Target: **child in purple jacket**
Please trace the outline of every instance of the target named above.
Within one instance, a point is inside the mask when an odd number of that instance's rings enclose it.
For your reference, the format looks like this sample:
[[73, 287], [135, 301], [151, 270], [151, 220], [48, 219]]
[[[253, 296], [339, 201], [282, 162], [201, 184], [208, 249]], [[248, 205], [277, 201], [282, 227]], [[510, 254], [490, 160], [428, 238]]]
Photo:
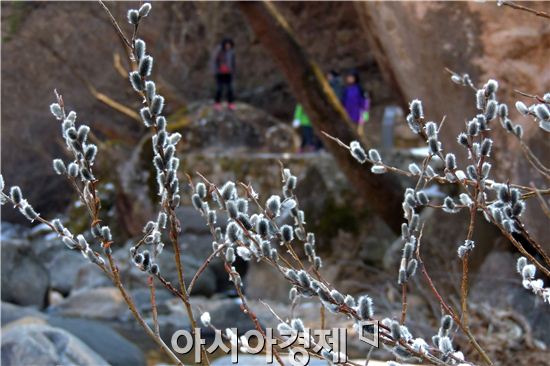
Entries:
[[354, 71], [347, 74], [345, 81], [346, 84], [342, 93], [341, 101], [350, 118], [357, 126], [357, 132], [362, 136], [364, 133], [363, 127], [364, 123], [368, 121], [369, 117], [370, 103], [370, 99], [367, 94], [364, 94], [360, 84], [358, 73]]
[[364, 97], [363, 91], [360, 85], [358, 74], [355, 72], [351, 72], [346, 75], [345, 84], [346, 84], [342, 93], [342, 104], [347, 112], [351, 120], [357, 124], [361, 124], [364, 122], [362, 117], [365, 107], [368, 103]]

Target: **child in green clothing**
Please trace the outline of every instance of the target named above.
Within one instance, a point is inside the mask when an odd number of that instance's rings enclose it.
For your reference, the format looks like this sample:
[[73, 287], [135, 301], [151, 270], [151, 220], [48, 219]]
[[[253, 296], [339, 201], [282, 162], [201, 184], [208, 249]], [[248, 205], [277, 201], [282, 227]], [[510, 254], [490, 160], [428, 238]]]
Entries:
[[301, 137], [301, 151], [310, 151], [315, 149], [315, 139], [313, 130], [311, 122], [309, 118], [306, 114], [301, 104], [297, 104], [294, 115], [293, 126], [300, 129]]

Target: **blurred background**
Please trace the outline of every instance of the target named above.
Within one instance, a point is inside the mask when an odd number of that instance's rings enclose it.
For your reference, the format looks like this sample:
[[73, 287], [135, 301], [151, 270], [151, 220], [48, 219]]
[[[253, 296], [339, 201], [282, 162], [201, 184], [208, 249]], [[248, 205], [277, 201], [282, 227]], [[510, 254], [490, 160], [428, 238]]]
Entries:
[[[280, 192], [280, 160], [299, 178], [297, 194], [305, 211], [309, 230], [316, 233], [326, 277], [344, 293], [372, 295], [380, 317], [400, 314], [400, 290], [396, 283], [402, 244], [395, 223], [401, 221], [402, 212], [396, 209], [394, 217], [380, 211], [380, 200], [392, 203], [402, 200], [402, 190], [383, 189], [378, 193], [356, 172], [342, 168], [342, 158], [320, 138], [320, 127], [332, 123], [350, 127], [369, 146], [379, 148], [385, 161], [402, 168], [422, 160], [424, 142], [410, 132], [404, 120], [410, 99], [422, 99], [427, 119], [439, 121], [446, 117], [442, 140], [449, 149], [461, 154], [454, 139], [476, 112], [473, 91], [452, 83], [446, 69], [469, 74], [477, 86], [492, 78], [500, 81], [498, 99], [509, 104], [527, 99], [513, 90], [541, 95], [550, 90], [550, 21], [491, 2], [283, 2], [274, 4], [297, 41], [299, 52], [265, 38], [251, 8], [230, 2], [158, 2], [138, 31], [155, 60], [153, 78], [166, 101], [165, 109], [170, 129], [182, 133], [180, 178], [200, 172], [218, 185], [228, 180], [251, 182], [263, 199]], [[129, 65], [125, 51], [102, 7], [96, 2], [1, 2], [1, 30], [1, 165], [7, 185], [20, 185], [27, 199], [47, 218], [60, 217], [76, 233], [90, 228], [84, 207], [78, 205], [70, 186], [51, 170], [52, 158], [67, 157], [58, 122], [49, 114], [49, 105], [55, 101], [54, 88], [63, 95], [66, 107], [77, 112], [79, 122], [91, 125], [93, 142], [99, 145], [98, 167], [104, 219], [115, 231], [115, 254], [121, 261], [121, 273], [144, 313], [149, 307], [145, 276], [128, 262], [128, 249], [146, 221], [156, 216], [156, 194], [150, 162], [150, 138], [137, 113], [141, 104], [128, 82]], [[25, 318], [70, 332], [111, 365], [158, 364], [166, 361], [136, 326], [118, 292], [100, 273], [39, 226], [32, 226], [15, 211], [2, 206], [2, 330]], [[475, 233], [476, 254], [472, 260], [472, 329], [494, 359], [504, 364], [539, 364], [548, 358], [550, 311], [522, 288], [514, 266], [518, 253], [496, 230], [480, 221]], [[455, 250], [467, 231], [467, 212], [454, 216], [427, 209], [421, 214], [428, 224], [424, 233], [424, 258], [429, 272], [452, 304], [459, 304], [460, 263]], [[346, 107], [349, 86], [359, 85], [362, 106], [359, 124], [313, 120], [301, 106], [313, 91], [295, 82], [301, 76], [299, 66], [304, 57], [318, 66]], [[247, 317], [242, 315], [220, 263], [214, 263], [200, 278], [193, 294], [196, 308], [210, 312], [216, 327], [252, 328]], [[541, 187], [549, 184], [523, 159], [518, 141], [496, 126], [493, 165], [498, 179]], [[265, 266], [250, 262], [245, 276], [246, 292], [265, 325], [275, 320], [257, 299], [267, 300], [285, 316], [289, 316], [287, 283], [272, 280], [274, 273]], [[178, 214], [182, 224], [183, 259], [190, 276], [211, 252], [211, 236], [201, 216], [192, 207], [187, 193]], [[410, 326], [415, 333], [429, 337], [437, 327], [441, 311], [421, 280], [411, 283]], [[230, 38], [235, 59], [232, 71], [233, 100], [215, 100], [218, 48]], [[169, 339], [173, 331], [187, 327], [181, 308], [168, 292], [158, 289], [163, 335]], [[548, 166], [550, 141], [535, 123], [511, 109], [511, 118], [524, 127], [527, 141], [537, 156]], [[529, 232], [550, 251], [549, 229], [538, 203], [529, 201], [525, 218]], [[126, 34], [132, 33], [125, 14], [132, 2], [106, 3]], [[320, 319], [312, 304], [304, 302], [294, 312], [313, 328]], [[435, 197], [458, 193], [457, 188], [432, 186], [429, 191]], [[476, 356], [464, 336], [458, 334], [456, 341], [474, 361]], [[166, 262], [160, 264], [168, 278], [176, 279], [170, 256], [164, 255]], [[363, 357], [367, 349], [360, 343], [350, 345], [352, 357]], [[391, 187], [408, 187], [412, 181], [394, 176]], [[550, 11], [547, 2], [525, 2], [534, 9]], [[18, 364], [7, 357], [2, 343], [2, 362]], [[341, 324], [343, 319], [333, 318], [328, 324]], [[380, 352], [376, 358], [388, 358], [388, 353]]]

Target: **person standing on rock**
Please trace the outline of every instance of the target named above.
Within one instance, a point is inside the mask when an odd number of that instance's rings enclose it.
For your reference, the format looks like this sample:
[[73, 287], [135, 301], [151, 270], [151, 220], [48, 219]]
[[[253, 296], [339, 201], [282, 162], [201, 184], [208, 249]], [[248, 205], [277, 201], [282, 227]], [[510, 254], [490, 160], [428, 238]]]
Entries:
[[214, 71], [216, 83], [215, 106], [217, 110], [221, 110], [221, 104], [224, 93], [226, 94], [226, 99], [228, 104], [228, 108], [234, 110], [234, 103], [233, 105], [234, 98], [232, 83], [236, 68], [235, 54], [234, 49], [234, 41], [230, 38], [225, 38], [216, 49], [214, 55], [213, 64], [212, 66]]

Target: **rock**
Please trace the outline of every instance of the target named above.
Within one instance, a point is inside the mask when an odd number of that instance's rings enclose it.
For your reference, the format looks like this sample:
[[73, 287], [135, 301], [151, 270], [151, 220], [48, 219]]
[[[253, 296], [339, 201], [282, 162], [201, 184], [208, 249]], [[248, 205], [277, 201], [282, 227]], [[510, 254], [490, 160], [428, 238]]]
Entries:
[[1, 300], [21, 305], [33, 305], [43, 309], [47, 304], [47, 295], [50, 282], [49, 274], [39, 257], [34, 254], [28, 241], [8, 239], [9, 240], [2, 240], [1, 273]]
[[[169, 342], [173, 334], [178, 330], [184, 329], [190, 331], [191, 329], [191, 324], [188, 317], [186, 312], [182, 309], [176, 313], [171, 314], [167, 315], [159, 315], [158, 319], [160, 330], [161, 337], [167, 342]], [[152, 328], [153, 322], [152, 318], [148, 318], [147, 322]], [[180, 302], [180, 306], [183, 307], [183, 306]]]
[[[114, 252], [114, 257], [117, 263], [122, 281], [125, 286], [129, 288], [145, 288], [147, 285], [147, 274], [141, 271], [133, 264], [129, 258], [128, 249], [124, 248]], [[112, 286], [112, 283], [99, 269], [92, 265], [85, 265], [80, 268], [75, 278], [73, 288], [76, 290], [82, 290], [99, 287]], [[177, 287], [179, 286], [175, 260], [169, 244], [168, 242], [163, 252], [158, 258], [157, 262], [159, 265], [162, 276]], [[216, 292], [216, 277], [211, 267], [206, 269], [195, 283], [193, 294], [198, 295], [210, 296]], [[189, 282], [203, 262], [196, 259], [182, 250], [181, 253], [181, 259], [184, 269], [184, 278]]]
[[63, 329], [77, 337], [89, 347], [98, 354], [109, 364], [115, 366], [124, 366], [129, 365], [142, 366], [146, 365], [144, 354], [137, 346], [130, 342], [108, 326], [101, 324], [97, 322], [84, 319], [69, 318], [52, 316], [48, 318], [48, 323], [53, 326]]
[[[213, 322], [218, 329], [235, 328], [239, 329], [239, 331], [246, 331], [251, 329], [255, 329], [254, 325], [251, 320], [250, 317], [243, 313], [240, 306], [241, 302], [239, 298], [228, 298], [220, 299], [216, 301], [212, 301], [209, 307], [206, 308], [210, 314]], [[264, 320], [261, 314], [257, 314], [261, 324]]]
[[5, 221], [2, 221], [0, 227], [0, 240], [4, 241], [10, 239], [18, 239], [26, 237], [28, 233], [28, 227], [26, 224], [25, 226]]
[[1, 357], [2, 364], [7, 366], [16, 365], [68, 365], [91, 366], [108, 365], [107, 361], [105, 360], [76, 337], [67, 331], [44, 324], [30, 323], [23, 323], [16, 322], [2, 328]]
[[522, 286], [522, 280], [520, 275], [516, 271], [516, 261], [518, 256], [511, 253], [499, 251], [496, 251], [489, 254], [479, 270], [480, 276], [476, 276], [476, 281], [472, 283], [471, 293], [472, 301], [481, 304], [486, 304], [492, 307], [491, 314], [497, 314], [499, 310], [510, 310], [515, 313], [519, 314], [528, 321], [532, 329], [533, 338], [543, 341], [546, 345], [550, 344], [550, 334], [547, 329], [550, 329], [550, 307], [538, 297]]
[[112, 282], [105, 276], [101, 272], [98, 268], [92, 265], [87, 265], [79, 268], [77, 273], [73, 280], [72, 290], [75, 292], [98, 287], [102, 287], [112, 285]]
[[134, 345], [108, 326], [91, 320], [75, 318], [70, 318], [55, 316], [48, 316], [31, 308], [27, 308], [7, 303], [2, 303], [1, 310], [1, 315], [2, 327], [6, 326], [11, 327], [10, 323], [15, 322], [18, 324], [47, 324], [53, 327], [60, 328], [70, 333], [78, 338], [94, 351], [96, 352], [111, 365], [118, 365], [122, 366], [129, 365], [145, 365], [143, 353]]
[[[276, 269], [262, 262], [259, 263], [252, 261], [249, 266], [249, 270], [247, 275], [244, 279], [244, 285], [247, 297], [257, 299], [288, 301], [289, 292], [290, 286], [288, 282], [282, 279]], [[265, 285], [269, 282], [269, 286]]]
[[[240, 307], [240, 299], [236, 298], [215, 297], [211, 298], [199, 297], [193, 297], [191, 301], [195, 317], [198, 319], [203, 312], [209, 312], [211, 316], [213, 325], [218, 329], [233, 328], [237, 328], [241, 333], [255, 328], [249, 316], [243, 313]], [[179, 299], [173, 299], [167, 304], [170, 309], [170, 314], [160, 315], [158, 319], [162, 338], [169, 342], [174, 332], [181, 329], [190, 330], [191, 325], [184, 307]], [[277, 324], [277, 322], [267, 308], [256, 301], [251, 301], [250, 305], [256, 313], [258, 320], [262, 326], [272, 326]], [[211, 337], [213, 334], [212, 329], [203, 327], [201, 331], [205, 337]], [[152, 318], [147, 319], [148, 324], [152, 326]], [[135, 326], [127, 323], [126, 328]], [[197, 326], [202, 327], [202, 323], [198, 322]]]
[[56, 305], [63, 301], [64, 297], [63, 296], [60, 292], [52, 290], [48, 292], [48, 303], [51, 305]]
[[286, 126], [280, 121], [262, 110], [243, 103], [236, 103], [234, 111], [219, 111], [215, 109], [213, 104], [194, 103], [189, 106], [189, 118], [192, 122], [183, 129], [182, 148], [187, 151], [200, 149], [211, 152], [225, 152], [229, 149], [263, 150], [268, 148], [272, 152], [295, 152], [300, 143], [294, 130]]
[[[151, 302], [150, 298], [151, 294], [149, 288], [142, 288], [142, 289], [131, 290], [131, 295], [138, 310], [143, 313], [147, 313], [151, 312]], [[174, 299], [174, 295], [159, 285], [155, 287], [155, 299], [156, 301], [158, 314], [164, 314], [169, 313], [169, 309], [166, 303], [171, 300]]]
[[4, 325], [25, 317], [41, 318], [45, 318], [45, 315], [34, 309], [29, 307], [24, 307], [5, 302], [2, 302], [0, 307], [1, 313], [1, 325], [4, 326]]
[[180, 236], [181, 250], [185, 257], [191, 258], [197, 262], [203, 263], [212, 253], [212, 244], [213, 238], [209, 231], [207, 234], [198, 234], [200, 235], [184, 232]]
[[117, 288], [113, 287], [101, 287], [99, 288], [87, 289], [72, 293], [69, 297], [65, 299], [59, 304], [51, 306], [48, 310], [51, 315], [107, 320], [126, 320], [131, 316], [127, 306]]
[[[192, 294], [195, 295], [211, 296], [216, 292], [217, 280], [212, 268], [207, 267], [204, 271], [198, 278], [193, 288]], [[176, 264], [172, 253], [170, 250], [166, 250], [160, 257], [159, 264], [162, 275], [174, 285], [174, 286], [179, 287]], [[184, 270], [184, 278], [188, 286], [191, 280], [203, 262], [195, 259], [186, 255], [185, 252], [182, 251], [181, 260]]]
[[51, 284], [51, 288], [59, 292], [65, 296], [69, 294], [74, 283], [74, 280], [82, 267], [87, 266], [91, 266], [89, 262], [85, 260], [79, 252], [68, 250], [61, 246], [50, 262], [46, 263], [46, 267], [50, 274]]
[[176, 213], [181, 225], [182, 235], [191, 234], [210, 234], [210, 230], [206, 224], [206, 220], [194, 207], [190, 206], [181, 206], [176, 209]]

